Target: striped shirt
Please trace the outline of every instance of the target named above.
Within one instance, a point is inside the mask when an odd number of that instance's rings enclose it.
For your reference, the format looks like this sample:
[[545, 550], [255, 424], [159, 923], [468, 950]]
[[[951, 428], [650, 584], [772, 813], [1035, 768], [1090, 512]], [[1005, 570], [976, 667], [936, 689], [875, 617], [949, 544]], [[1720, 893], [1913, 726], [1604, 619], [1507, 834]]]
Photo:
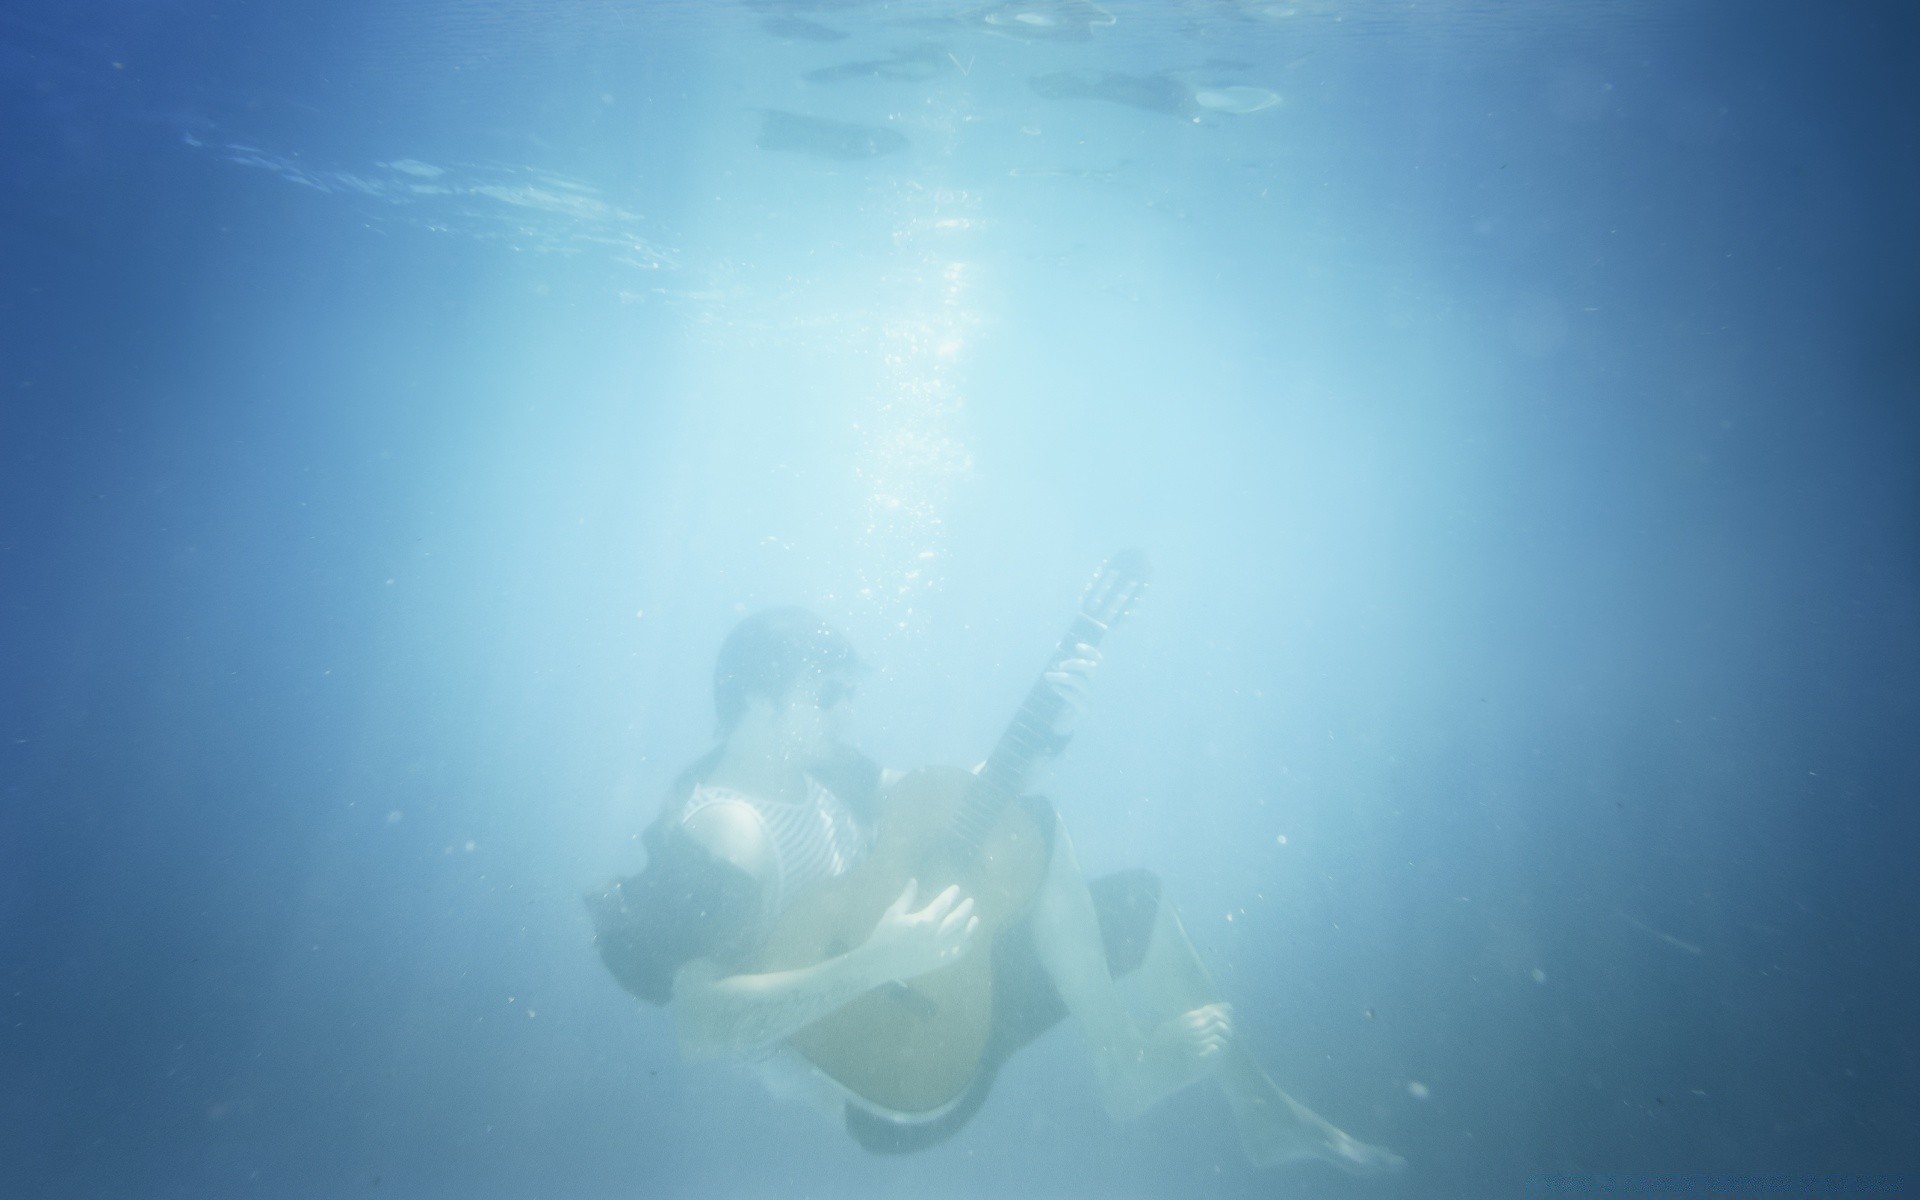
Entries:
[[704, 783], [696, 786], [678, 814], [682, 824], [702, 809], [721, 804], [737, 805], [753, 815], [768, 840], [775, 866], [767, 887], [755, 940], [761, 941], [796, 898], [814, 886], [850, 870], [863, 859], [871, 846], [871, 834], [857, 821], [850, 809], [820, 782], [808, 776], [806, 798], [798, 803], [772, 800], [733, 789]]
[[[811, 887], [855, 868], [871, 849], [872, 833], [827, 786], [808, 776], [806, 798], [799, 802], [776, 801], [708, 783], [697, 785], [681, 809], [679, 819], [684, 822], [697, 812], [712, 805], [736, 804], [752, 814], [767, 837], [775, 864], [751, 944], [762, 944], [788, 906]], [[754, 1055], [764, 1084], [776, 1095], [808, 1102], [838, 1122], [844, 1105], [852, 1104], [893, 1124], [912, 1126], [941, 1119], [972, 1096], [971, 1088], [930, 1113], [896, 1114], [851, 1091], [782, 1043]]]

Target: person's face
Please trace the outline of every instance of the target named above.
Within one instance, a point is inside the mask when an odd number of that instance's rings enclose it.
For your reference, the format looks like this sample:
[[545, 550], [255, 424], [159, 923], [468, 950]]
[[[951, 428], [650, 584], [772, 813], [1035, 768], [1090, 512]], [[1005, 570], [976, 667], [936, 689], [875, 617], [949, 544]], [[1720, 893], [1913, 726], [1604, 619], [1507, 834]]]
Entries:
[[835, 744], [846, 739], [854, 684], [843, 676], [828, 674], [803, 680], [790, 690], [775, 714], [775, 725], [781, 745], [788, 757], [803, 762], [819, 762], [829, 757]]

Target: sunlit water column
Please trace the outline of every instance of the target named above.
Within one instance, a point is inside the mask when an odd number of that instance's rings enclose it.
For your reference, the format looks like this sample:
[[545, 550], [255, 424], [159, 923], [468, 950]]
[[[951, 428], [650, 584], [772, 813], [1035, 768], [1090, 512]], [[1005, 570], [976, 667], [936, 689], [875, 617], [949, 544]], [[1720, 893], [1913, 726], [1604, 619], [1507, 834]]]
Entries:
[[978, 192], [905, 179], [897, 185], [898, 222], [892, 235], [897, 276], [883, 281], [880, 293], [895, 299], [875, 323], [881, 366], [869, 411], [854, 422], [860, 448], [855, 468], [864, 502], [858, 575], [858, 599], [899, 632], [912, 628], [923, 597], [941, 586], [947, 513], [973, 462], [966, 431], [965, 355], [980, 323], [970, 299], [973, 282], [965, 250], [980, 228]]

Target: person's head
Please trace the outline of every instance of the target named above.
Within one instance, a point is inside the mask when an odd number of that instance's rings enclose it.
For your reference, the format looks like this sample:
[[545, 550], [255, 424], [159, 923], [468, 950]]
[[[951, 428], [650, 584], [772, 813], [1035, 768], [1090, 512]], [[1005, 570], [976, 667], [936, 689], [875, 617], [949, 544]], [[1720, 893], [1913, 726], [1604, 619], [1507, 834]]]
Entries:
[[749, 724], [757, 736], [771, 738], [789, 755], [805, 758], [824, 757], [838, 736], [842, 706], [864, 666], [846, 638], [810, 611], [795, 606], [765, 610], [742, 619], [723, 642], [715, 665], [714, 698], [719, 737], [724, 741]]

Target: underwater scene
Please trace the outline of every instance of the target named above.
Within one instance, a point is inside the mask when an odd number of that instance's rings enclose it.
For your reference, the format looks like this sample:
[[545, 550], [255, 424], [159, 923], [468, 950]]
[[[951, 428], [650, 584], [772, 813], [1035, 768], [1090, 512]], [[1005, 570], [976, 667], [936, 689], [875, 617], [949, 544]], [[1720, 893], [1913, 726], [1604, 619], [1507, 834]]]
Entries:
[[75, 0], [0, 11], [0, 1197], [54, 1200], [717, 1200], [1920, 1196], [1916, 834], [1920, 762], [1920, 9], [1721, 0]]

